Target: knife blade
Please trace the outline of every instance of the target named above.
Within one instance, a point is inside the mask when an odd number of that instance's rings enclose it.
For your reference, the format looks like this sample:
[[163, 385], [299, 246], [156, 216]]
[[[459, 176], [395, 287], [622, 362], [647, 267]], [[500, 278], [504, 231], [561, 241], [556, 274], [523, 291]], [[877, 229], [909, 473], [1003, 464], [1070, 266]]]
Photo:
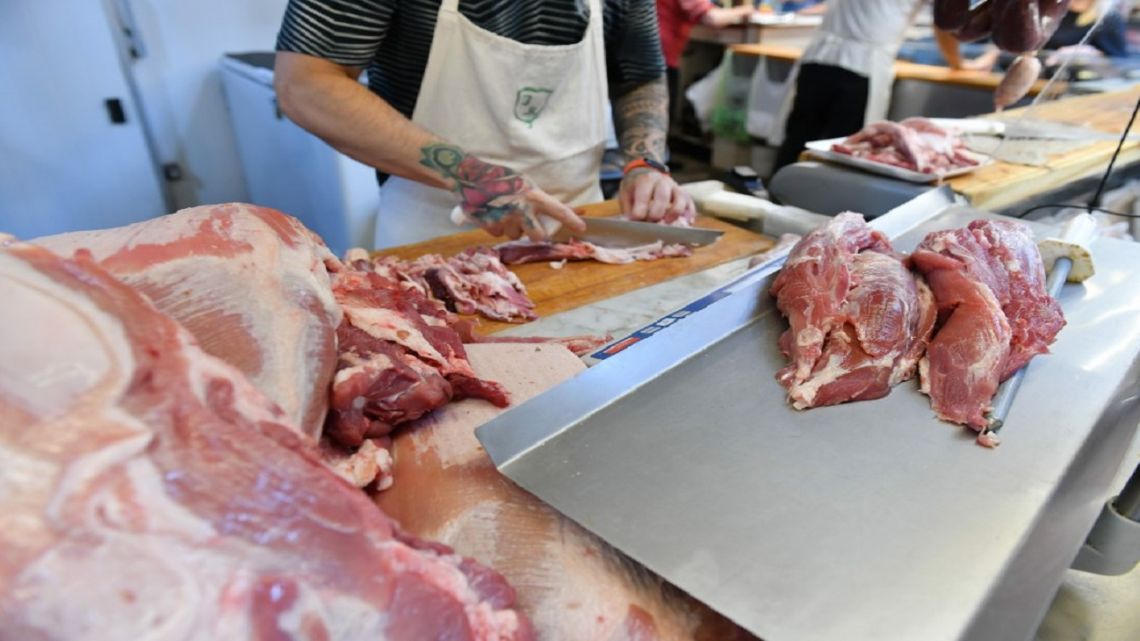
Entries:
[[668, 244], [683, 244], [691, 246], [706, 246], [716, 241], [725, 232], [716, 230], [690, 227], [680, 227], [610, 218], [583, 217], [587, 227], [584, 232], [573, 232], [564, 226], [550, 236], [552, 241], [565, 242], [575, 239], [610, 248], [625, 248], [641, 246], [661, 241]]

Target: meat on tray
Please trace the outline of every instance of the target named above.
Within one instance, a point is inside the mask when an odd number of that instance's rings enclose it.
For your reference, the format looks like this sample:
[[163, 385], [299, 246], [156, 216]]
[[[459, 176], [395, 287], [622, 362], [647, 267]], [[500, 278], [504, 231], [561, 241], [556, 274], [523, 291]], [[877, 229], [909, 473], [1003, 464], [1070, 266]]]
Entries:
[[242, 370], [260, 390], [279, 404], [294, 424], [313, 439], [320, 435], [327, 407], [327, 386], [336, 364], [336, 330], [342, 315], [332, 293], [326, 266], [338, 262], [321, 240], [295, 219], [270, 209], [240, 203], [197, 207], [120, 228], [70, 233], [33, 241], [67, 257], [82, 249], [90, 253], [107, 271], [134, 288], [191, 332], [205, 351]]
[[521, 240], [508, 242], [497, 245], [495, 249], [504, 264], [513, 265], [536, 262], [580, 261], [591, 260], [611, 264], [626, 264], [638, 261], [648, 261], [662, 258], [685, 257], [692, 255], [692, 248], [682, 244], [666, 244], [660, 241], [641, 246], [626, 248], [607, 248], [591, 243], [573, 239], [567, 242], [556, 242]]
[[975, 220], [964, 228], [930, 233], [906, 261], [894, 252], [885, 238], [870, 229], [858, 214], [845, 213], [805, 236], [793, 249], [771, 288], [779, 309], [788, 319], [790, 328], [780, 337], [779, 346], [790, 362], [776, 374], [792, 405], [799, 409], [885, 396], [893, 385], [911, 377], [917, 364], [922, 392], [928, 395], [938, 418], [968, 426], [981, 433], [977, 443], [991, 447], [998, 442], [984, 430], [997, 386], [1040, 354], [1044, 354], [1065, 323], [1059, 304], [1046, 293], [1044, 265], [1030, 229], [1018, 221]]
[[530, 623], [513, 609], [514, 591], [499, 574], [442, 546], [406, 535], [362, 493], [329, 473], [288, 415], [250, 384], [242, 373], [203, 352], [188, 332], [84, 255], [68, 261], [37, 246], [9, 242], [0, 248], [0, 289], [5, 301], [5, 331], [0, 333], [0, 502], [7, 519], [0, 531], [3, 636], [12, 639], [324, 639], [328, 641], [449, 639], [497, 641], [533, 639]]
[[977, 166], [978, 161], [971, 157], [957, 133], [943, 128], [924, 117], [907, 118], [900, 123], [885, 121], [873, 123], [839, 143], [832, 145], [832, 151], [874, 162], [894, 166], [924, 174], [941, 174], [960, 168]]
[[508, 322], [525, 322], [537, 319], [535, 305], [528, 295], [524, 285], [515, 274], [506, 268], [495, 251], [486, 247], [468, 248], [453, 257], [445, 258], [432, 253], [409, 261], [389, 256], [370, 258], [364, 249], [349, 250], [345, 260], [358, 269], [370, 269], [390, 279], [415, 286], [423, 295], [436, 298], [445, 304], [450, 311], [465, 314], [480, 314], [490, 319]]
[[869, 228], [861, 215], [848, 212], [806, 235], [793, 249], [771, 288], [779, 310], [787, 317], [790, 327], [780, 338], [780, 348], [790, 362], [776, 374], [779, 382], [788, 392], [789, 401], [798, 409], [879, 398], [888, 394], [893, 386], [912, 377], [935, 320], [931, 291], [909, 271], [884, 235]]
[[975, 220], [965, 228], [931, 233], [925, 238], [911, 258], [930, 284], [939, 310], [939, 327], [919, 367], [923, 391], [930, 395], [933, 409], [943, 419], [967, 425], [981, 432], [988, 424], [985, 417], [998, 384], [1026, 365], [1035, 355], [1048, 353], [1048, 347], [1065, 323], [1059, 304], [1046, 293], [1044, 266], [1029, 227], [1015, 221]]

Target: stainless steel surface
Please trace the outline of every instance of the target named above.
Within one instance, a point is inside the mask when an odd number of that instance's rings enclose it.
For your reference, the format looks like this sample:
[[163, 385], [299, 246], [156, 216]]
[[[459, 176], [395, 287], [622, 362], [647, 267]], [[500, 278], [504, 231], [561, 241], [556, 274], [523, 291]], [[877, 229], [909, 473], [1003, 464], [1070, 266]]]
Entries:
[[661, 241], [670, 244], [678, 243], [694, 246], [704, 246], [713, 243], [723, 235], [723, 231], [691, 227], [680, 227], [610, 218], [583, 217], [588, 229], [582, 233], [573, 232], [564, 226], [552, 235], [552, 240], [564, 242], [574, 238], [606, 247], [617, 248], [635, 247]]
[[1115, 502], [1116, 509], [1124, 516], [1133, 521], [1140, 522], [1140, 465], [1138, 465], [1124, 488], [1116, 499]]
[[[768, 294], [773, 268], [740, 280], [731, 295], [631, 348], [478, 429], [479, 439], [506, 475], [624, 552], [768, 641], [890, 639], [1025, 639], [1032, 633], [1101, 506], [1107, 486], [1140, 417], [1137, 358], [1140, 353], [1140, 250], [1133, 244], [1103, 238], [1094, 244], [1099, 273], [1083, 285], [1068, 285], [1059, 297], [1069, 321], [1049, 354], [1035, 361], [1009, 414], [1001, 447], [991, 451], [972, 445], [973, 433], [938, 421], [913, 383], [901, 385], [884, 399], [800, 412], [789, 409], [772, 375], [783, 362], [775, 343], [784, 326]], [[895, 238], [898, 248], [909, 251], [930, 230], [960, 226], [986, 214], [957, 207]], [[891, 228], [893, 215], [875, 222]]]

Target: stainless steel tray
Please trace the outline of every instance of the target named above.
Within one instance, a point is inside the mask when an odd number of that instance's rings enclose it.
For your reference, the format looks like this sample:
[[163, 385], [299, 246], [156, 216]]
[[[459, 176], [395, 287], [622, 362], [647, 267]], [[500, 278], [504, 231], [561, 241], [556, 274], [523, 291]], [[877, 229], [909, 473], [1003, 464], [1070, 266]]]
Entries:
[[[913, 383], [901, 385], [884, 399], [800, 412], [790, 409], [772, 376], [783, 363], [775, 342], [784, 325], [767, 293], [774, 269], [762, 269], [738, 281], [730, 293], [554, 389], [506, 413], [477, 430], [481, 441], [504, 474], [633, 558], [768, 641], [891, 639], [1026, 639], [1032, 635], [1096, 514], [1140, 417], [1138, 355], [1140, 351], [1140, 246], [1102, 238], [1093, 245], [1099, 273], [1082, 286], [1068, 284], [1060, 297], [1068, 322], [1049, 354], [1032, 362], [995, 451], [974, 446], [972, 432], [938, 421]], [[908, 251], [930, 230], [961, 226], [985, 213], [942, 204], [936, 217], [911, 230], [905, 216], [881, 217], [898, 247]]]

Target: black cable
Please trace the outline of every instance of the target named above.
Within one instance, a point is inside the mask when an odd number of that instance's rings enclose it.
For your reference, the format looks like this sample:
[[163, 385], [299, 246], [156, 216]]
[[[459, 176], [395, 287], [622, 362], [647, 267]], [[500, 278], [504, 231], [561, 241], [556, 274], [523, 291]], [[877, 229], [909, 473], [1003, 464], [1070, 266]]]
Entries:
[[1016, 218], [1023, 218], [1030, 213], [1038, 210], [1052, 208], [1081, 208], [1090, 213], [1094, 211], [1117, 216], [1132, 218], [1140, 218], [1137, 214], [1110, 211], [1099, 207], [1101, 198], [1119, 154], [1140, 111], [1140, 97], [1138, 97], [1135, 107], [1107, 167], [1093, 196], [1088, 205], [1070, 204], [1046, 204], [1035, 206], [1024, 211]]
[[1089, 204], [1088, 208], [1090, 212], [1100, 205], [1100, 199], [1118, 156], [1127, 138], [1140, 109], [1140, 99], [1139, 97], [1127, 125], [1123, 132], [1120, 140], [1113, 154], [1109, 164], [1093, 197]]
[[1096, 207], [1075, 203], [1070, 204], [1059, 203], [1055, 204], [1044, 204], [1032, 207], [1024, 211], [1015, 217], [1019, 218], [1023, 218], [1028, 214], [1032, 212], [1044, 209], [1070, 208], [1077, 209], [1081, 209], [1090, 212], [1097, 212], [1117, 216], [1131, 218], [1140, 218], [1140, 214], [1120, 212], [1109, 210], [1104, 208]]

